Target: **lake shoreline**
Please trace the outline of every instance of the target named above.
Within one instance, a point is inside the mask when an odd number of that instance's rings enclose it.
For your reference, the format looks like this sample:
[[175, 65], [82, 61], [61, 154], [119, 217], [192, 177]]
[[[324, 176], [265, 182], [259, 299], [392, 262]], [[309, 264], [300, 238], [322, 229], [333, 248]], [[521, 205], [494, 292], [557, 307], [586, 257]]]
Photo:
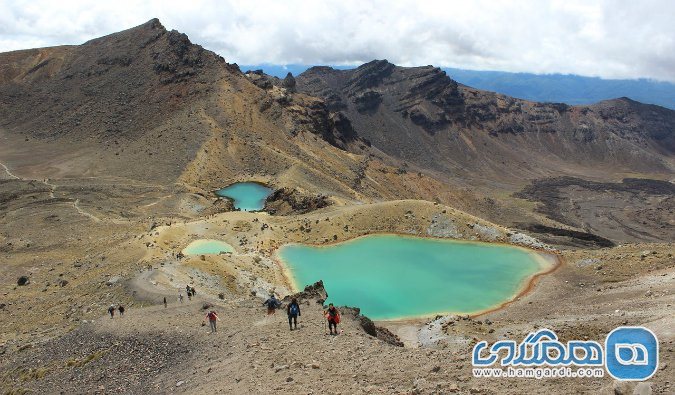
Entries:
[[[279, 250], [286, 246], [297, 245], [315, 248], [324, 248], [346, 243], [370, 236], [395, 236], [416, 239], [444, 241], [454, 244], [477, 244], [492, 247], [508, 247], [518, 249], [525, 252], [534, 257], [538, 267], [537, 271], [525, 277], [512, 297], [493, 307], [471, 312], [463, 312], [441, 311], [420, 315], [406, 316], [382, 319], [373, 319], [373, 321], [388, 324], [412, 324], [419, 325], [435, 317], [453, 315], [476, 317], [502, 309], [533, 290], [538, 280], [543, 276], [552, 273], [562, 265], [562, 258], [558, 253], [504, 242], [489, 242], [473, 240], [452, 239], [434, 236], [423, 236], [391, 232], [382, 232], [356, 236], [345, 240], [331, 242], [323, 244], [289, 243], [276, 247], [271, 254], [272, 260], [280, 269], [284, 285], [294, 292], [301, 292], [302, 290], [288, 263], [279, 255]], [[348, 307], [359, 307], [357, 306], [344, 306]]]
[[[232, 183], [222, 188], [212, 191], [218, 198], [230, 200], [235, 208], [240, 211], [255, 212], [263, 211], [264, 210], [266, 198], [274, 192], [274, 188], [265, 183], [257, 181], [243, 181]], [[260, 195], [253, 198], [254, 202], [250, 201], [251, 197], [241, 196], [236, 196], [240, 193], [247, 194], [258, 194]], [[259, 188], [261, 190], [256, 190], [255, 188]]]

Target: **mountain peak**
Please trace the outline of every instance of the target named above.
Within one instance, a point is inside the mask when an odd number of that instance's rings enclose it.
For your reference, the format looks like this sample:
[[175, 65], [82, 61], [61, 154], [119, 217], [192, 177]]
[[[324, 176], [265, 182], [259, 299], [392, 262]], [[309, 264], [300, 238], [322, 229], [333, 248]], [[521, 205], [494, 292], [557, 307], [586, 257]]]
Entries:
[[87, 41], [82, 45], [98, 45], [108, 43], [128, 43], [139, 42], [146, 43], [153, 40], [166, 33], [167, 29], [162, 25], [158, 18], [154, 18], [140, 25], [121, 31]]
[[144, 27], [152, 29], [161, 29], [166, 30], [158, 18], [153, 18], [141, 25], [138, 26], [140, 27]]
[[375, 59], [371, 61], [370, 61], [359, 66], [357, 69], [377, 67], [384, 67], [395, 66], [394, 64], [390, 62], [386, 59]]

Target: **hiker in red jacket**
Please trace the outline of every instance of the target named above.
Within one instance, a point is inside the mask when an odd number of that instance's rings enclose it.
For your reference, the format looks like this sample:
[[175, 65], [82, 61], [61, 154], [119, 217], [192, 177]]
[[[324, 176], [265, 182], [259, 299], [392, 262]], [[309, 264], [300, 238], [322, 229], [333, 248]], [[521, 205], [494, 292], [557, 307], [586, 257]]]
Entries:
[[330, 303], [328, 309], [325, 313], [325, 316], [328, 322], [329, 329], [331, 335], [337, 335], [338, 333], [337, 326], [340, 322], [340, 314], [338, 310], [334, 306], [332, 303]]
[[219, 319], [217, 313], [213, 310], [212, 310], [206, 315], [206, 319], [208, 319], [212, 333], [217, 332], [216, 324]]

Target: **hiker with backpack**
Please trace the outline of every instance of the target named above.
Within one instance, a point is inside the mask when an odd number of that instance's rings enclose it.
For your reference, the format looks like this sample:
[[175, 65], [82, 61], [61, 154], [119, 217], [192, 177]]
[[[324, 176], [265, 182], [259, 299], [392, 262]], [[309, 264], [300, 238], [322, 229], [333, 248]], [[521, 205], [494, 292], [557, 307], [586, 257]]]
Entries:
[[209, 322], [211, 330], [211, 333], [217, 332], [216, 324], [219, 319], [218, 315], [217, 314], [214, 310], [211, 310], [208, 314], [207, 312], [206, 318]]
[[115, 310], [115, 306], [114, 305], [110, 305], [109, 309], [108, 307], [108, 312], [110, 315], [111, 319], [113, 319]]
[[118, 310], [121, 318], [122, 317], [124, 316], [125, 309], [124, 306], [120, 305], [118, 308]]
[[328, 322], [329, 331], [331, 335], [337, 335], [338, 333], [337, 326], [340, 322], [340, 314], [338, 310], [334, 306], [331, 302], [327, 310], [324, 314]]
[[290, 330], [293, 330], [293, 323], [297, 331], [297, 319], [301, 314], [300, 307], [298, 303], [296, 298], [293, 298], [291, 302], [287, 307], [287, 311], [288, 319]]
[[277, 308], [279, 307], [280, 303], [276, 298], [274, 294], [271, 294], [269, 299], [266, 300], [263, 304], [263, 306], [267, 305], [267, 314], [270, 315], [275, 314]]

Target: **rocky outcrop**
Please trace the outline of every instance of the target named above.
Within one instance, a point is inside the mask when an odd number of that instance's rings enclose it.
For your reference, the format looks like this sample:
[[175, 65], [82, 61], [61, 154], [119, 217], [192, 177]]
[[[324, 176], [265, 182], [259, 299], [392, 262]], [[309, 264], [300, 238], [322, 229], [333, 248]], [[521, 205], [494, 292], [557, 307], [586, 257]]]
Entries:
[[[586, 247], [597, 247], [604, 248], [613, 247], [617, 244], [608, 239], [591, 233], [567, 229], [553, 227], [540, 224], [529, 224], [524, 225], [524, 229], [530, 232], [540, 234], [563, 237], [572, 240], [568, 243], [572, 245]], [[562, 244], [559, 240], [556, 242]]]
[[290, 116], [290, 131], [292, 135], [296, 135], [302, 132], [309, 132], [320, 136], [323, 140], [336, 147], [341, 149], [346, 150], [354, 143], [367, 144], [365, 140], [360, 138], [346, 115], [340, 112], [331, 112], [324, 101], [316, 98], [304, 96], [300, 97], [293, 95], [283, 94], [284, 101], [276, 100], [280, 103], [285, 106], [286, 113]]
[[371, 88], [380, 85], [385, 79], [391, 75], [395, 68], [395, 66], [386, 60], [374, 60], [357, 68], [350, 74], [349, 78], [346, 82], [347, 89], [351, 92], [358, 92], [362, 90]]
[[356, 106], [356, 110], [360, 113], [374, 112], [378, 109], [380, 104], [382, 101], [382, 95], [375, 91], [370, 90], [359, 94], [353, 98], [353, 101]]
[[201, 212], [202, 215], [211, 215], [226, 212], [235, 211], [234, 202], [230, 199], [222, 197], [212, 200], [212, 204], [204, 208]]
[[275, 191], [266, 199], [264, 211], [278, 215], [301, 214], [316, 210], [320, 208], [326, 207], [332, 203], [326, 195], [312, 195], [301, 192], [296, 189], [288, 188], [284, 187]]
[[341, 315], [350, 317], [358, 322], [363, 330], [368, 334], [394, 346], [403, 347], [404, 344], [399, 337], [386, 328], [377, 326], [371, 319], [366, 316], [360, 314], [360, 309], [355, 307], [350, 307], [344, 306], [339, 308]]
[[155, 63], [153, 69], [162, 76], [161, 83], [174, 83], [186, 80], [189, 77], [196, 74], [203, 67], [205, 60], [205, 51], [201, 46], [193, 45], [185, 34], [174, 30], [167, 33], [168, 51], [164, 51], [158, 54], [155, 58]]
[[292, 93], [296, 92], [296, 81], [292, 74], [292, 73], [289, 72], [283, 80], [282, 83], [282, 87], [286, 89], [287, 91]]
[[265, 74], [262, 70], [258, 69], [253, 71], [249, 70], [245, 72], [245, 75], [257, 86], [262, 89], [267, 90], [271, 89], [275, 84], [274, 77]]
[[313, 284], [307, 286], [301, 292], [291, 295], [285, 297], [282, 301], [285, 303], [287, 303], [296, 298], [299, 302], [309, 300], [313, 300], [319, 304], [323, 304], [326, 299], [327, 299], [328, 295], [324, 287], [323, 282], [321, 280]]

